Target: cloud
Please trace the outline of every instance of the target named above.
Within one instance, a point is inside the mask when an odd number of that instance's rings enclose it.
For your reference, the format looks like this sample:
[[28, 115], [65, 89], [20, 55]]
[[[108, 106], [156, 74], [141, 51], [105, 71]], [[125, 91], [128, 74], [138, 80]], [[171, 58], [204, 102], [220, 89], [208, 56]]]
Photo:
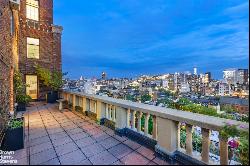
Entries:
[[242, 12], [247, 12], [249, 9], [249, 1], [244, 1], [244, 2], [235, 6], [227, 8], [224, 12], [226, 14], [234, 15], [234, 17], [236, 13], [236, 15]]
[[246, 66], [246, 61], [249, 57], [249, 25], [248, 14], [249, 4], [245, 1], [242, 3], [237, 2], [227, 3], [223, 0], [219, 1], [195, 3], [183, 3], [183, 1], [173, 1], [157, 0], [157, 2], [148, 0], [146, 4], [144, 0], [134, 2], [133, 0], [121, 1], [116, 0], [102, 1], [82, 1], [78, 0], [79, 5], [76, 10], [72, 3], [64, 2], [60, 2], [60, 6], [68, 6], [65, 10], [69, 15], [62, 12], [56, 14], [57, 19], [64, 25], [63, 46], [64, 69], [69, 70], [75, 73], [80, 72], [87, 75], [93, 70], [93, 75], [104, 70], [108, 71], [112, 74], [127, 73], [125, 74], [170, 72], [190, 70], [194, 65], [202, 67], [204, 71], [222, 71], [224, 67], [231, 66]]

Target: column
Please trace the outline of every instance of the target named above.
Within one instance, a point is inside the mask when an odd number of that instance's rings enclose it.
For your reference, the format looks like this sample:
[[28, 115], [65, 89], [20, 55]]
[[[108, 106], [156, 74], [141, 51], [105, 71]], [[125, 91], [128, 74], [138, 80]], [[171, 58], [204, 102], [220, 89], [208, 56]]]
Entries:
[[192, 155], [193, 148], [192, 143], [192, 136], [193, 126], [188, 124], [186, 124], [186, 152], [188, 155]]
[[148, 136], [148, 131], [149, 133], [148, 128], [150, 115], [149, 113], [146, 113], [145, 118], [144, 128], [144, 132], [145, 136]]
[[202, 131], [202, 151], [201, 155], [202, 157], [202, 161], [203, 161], [208, 164], [209, 162], [209, 157], [210, 141], [210, 130], [208, 129], [202, 128], [201, 133]]
[[132, 113], [132, 129], [135, 130], [135, 122], [136, 116], [135, 118], [136, 114], [136, 112], [135, 109]]
[[152, 132], [153, 139], [157, 140], [157, 118], [154, 114], [153, 119], [153, 134]]
[[143, 114], [140, 110], [138, 113], [138, 117], [136, 118], [138, 118], [137, 129], [138, 132], [141, 132], [141, 119]]
[[223, 165], [228, 165], [228, 138], [223, 138], [220, 136], [219, 135], [220, 147], [220, 164]]
[[115, 126], [117, 130], [120, 130], [126, 128], [127, 124], [127, 119], [126, 117], [127, 113], [127, 109], [125, 108], [120, 107], [116, 107], [116, 109], [117, 113]]
[[159, 117], [157, 117], [157, 126], [158, 130], [157, 135], [157, 144], [155, 148], [157, 152], [164, 153], [169, 155], [173, 155], [176, 152], [177, 148], [177, 130], [178, 126], [177, 126], [176, 122], [171, 120]]
[[127, 114], [126, 122], [127, 120], [126, 126], [127, 128], [131, 128], [130, 123], [130, 111], [131, 113], [130, 109], [131, 108], [127, 109], [127, 111], [126, 116]]

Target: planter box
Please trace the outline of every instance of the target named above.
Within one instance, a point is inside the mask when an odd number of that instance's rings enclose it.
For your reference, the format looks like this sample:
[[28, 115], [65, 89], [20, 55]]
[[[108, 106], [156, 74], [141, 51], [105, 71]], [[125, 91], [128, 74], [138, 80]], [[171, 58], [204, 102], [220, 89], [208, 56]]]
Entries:
[[115, 130], [115, 122], [109, 120], [105, 118], [103, 118], [102, 120], [101, 118], [100, 124], [105, 126], [113, 130]]
[[69, 104], [68, 101], [64, 101], [63, 103], [63, 107], [64, 109], [68, 109], [69, 108]]
[[79, 106], [75, 106], [75, 111], [80, 112], [84, 111], [83, 110], [83, 108]]
[[97, 119], [97, 114], [89, 111], [85, 111], [85, 115], [89, 117], [91, 119], [96, 121]]
[[47, 103], [56, 103], [56, 100], [58, 100], [58, 91], [52, 91], [46, 94], [46, 99]]
[[71, 103], [68, 104], [68, 109], [71, 111], [73, 111], [73, 104]]
[[19, 150], [24, 148], [24, 136], [23, 127], [15, 129], [7, 129], [3, 142], [3, 144], [1, 148], [1, 150], [8, 151], [14, 151]]
[[26, 110], [26, 104], [24, 103], [18, 103], [18, 105], [16, 111], [19, 112], [25, 112]]

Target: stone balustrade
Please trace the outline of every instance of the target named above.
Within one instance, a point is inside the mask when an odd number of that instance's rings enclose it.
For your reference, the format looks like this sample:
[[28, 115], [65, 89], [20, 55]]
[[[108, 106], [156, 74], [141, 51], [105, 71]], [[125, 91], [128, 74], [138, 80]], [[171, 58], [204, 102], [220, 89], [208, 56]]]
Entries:
[[[192, 159], [194, 159], [204, 164], [213, 164], [209, 159], [210, 137], [211, 131], [220, 131], [226, 123], [229, 123], [237, 125], [246, 125], [244, 129], [238, 128], [241, 130], [249, 131], [249, 124], [237, 121], [225, 119], [178, 110], [160, 107], [113, 98], [68, 91], [63, 91], [61, 94], [62, 97], [72, 103], [73, 107], [78, 106], [82, 107], [83, 111], [90, 111], [96, 113], [98, 121], [103, 118], [115, 122], [115, 128], [119, 130], [125, 128], [130, 129], [154, 140], [158, 142], [154, 149], [161, 154], [170, 156], [174, 156], [176, 152], [180, 152]], [[199, 157], [193, 155], [192, 136], [194, 126], [198, 126], [201, 127], [202, 141], [202, 151]], [[220, 165], [228, 165], [228, 149], [227, 140], [221, 138], [219, 139], [220, 155]], [[180, 129], [181, 123], [186, 123], [186, 146], [185, 150], [180, 148]], [[151, 134], [149, 132], [149, 122], [150, 116], [153, 123], [153, 128]], [[141, 127], [142, 117], [144, 117], [144, 128]]]

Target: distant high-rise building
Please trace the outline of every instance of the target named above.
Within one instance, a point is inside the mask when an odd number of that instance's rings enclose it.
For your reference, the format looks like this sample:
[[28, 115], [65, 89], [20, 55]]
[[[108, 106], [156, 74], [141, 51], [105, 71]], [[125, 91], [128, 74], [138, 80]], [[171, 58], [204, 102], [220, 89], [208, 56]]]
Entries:
[[242, 84], [248, 84], [248, 69], [238, 69], [237, 76], [237, 83]]
[[223, 77], [226, 82], [226, 83], [230, 85], [230, 84], [234, 84], [234, 86], [237, 82], [237, 69], [233, 68], [229, 69], [227, 69], [223, 71]]
[[223, 76], [224, 80], [229, 84], [236, 85], [237, 83], [240, 84], [248, 84], [248, 69], [236, 69], [232, 68], [234, 69], [227, 69], [222, 72], [224, 73]]
[[194, 75], [197, 75], [198, 74], [197, 67], [194, 67]]
[[204, 83], [210, 83], [211, 81], [211, 72], [207, 72], [206, 74], [205, 72]]
[[102, 79], [105, 80], [107, 76], [108, 75], [104, 72], [102, 72]]

